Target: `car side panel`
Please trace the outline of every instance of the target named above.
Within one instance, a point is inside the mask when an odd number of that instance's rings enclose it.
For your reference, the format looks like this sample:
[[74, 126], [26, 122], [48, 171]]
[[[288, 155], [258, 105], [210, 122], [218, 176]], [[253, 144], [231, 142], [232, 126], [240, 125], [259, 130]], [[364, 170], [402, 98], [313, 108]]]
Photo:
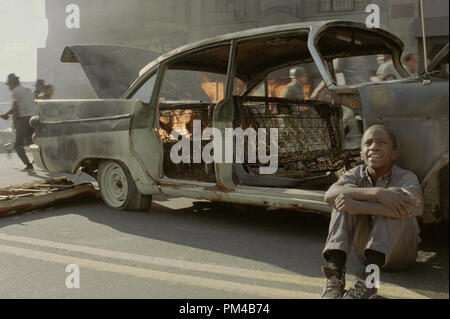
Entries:
[[134, 112], [142, 107], [142, 102], [130, 100], [68, 100], [60, 101], [55, 100], [51, 101], [38, 103], [39, 117], [35, 126], [34, 142], [39, 146], [42, 162], [48, 171], [62, 173], [72, 173], [76, 171], [85, 159], [112, 159], [123, 162], [130, 170], [139, 190], [144, 193], [153, 193], [157, 191], [154, 185], [154, 181], [149, 173], [145, 170], [145, 166], [138, 162], [130, 150], [130, 125]]
[[449, 145], [449, 114], [448, 81], [436, 80], [427, 86], [420, 81], [415, 81], [399, 83], [382, 84], [371, 86], [364, 86], [359, 88], [363, 106], [363, 116], [365, 129], [373, 124], [378, 123], [385, 125], [393, 132], [398, 142], [399, 157], [397, 161], [400, 166], [414, 172], [422, 182], [437, 161], [448, 153]]

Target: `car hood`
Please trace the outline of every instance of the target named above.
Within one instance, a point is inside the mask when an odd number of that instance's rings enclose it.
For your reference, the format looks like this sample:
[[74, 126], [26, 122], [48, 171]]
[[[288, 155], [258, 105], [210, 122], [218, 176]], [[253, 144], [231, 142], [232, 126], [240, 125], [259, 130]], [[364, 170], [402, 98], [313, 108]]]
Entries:
[[87, 76], [98, 97], [102, 99], [109, 99], [120, 98], [139, 74], [139, 70], [148, 63], [158, 57], [159, 53], [141, 49], [117, 46], [93, 45], [81, 45], [77, 46], [69, 46], [64, 49], [61, 58], [61, 62], [66, 63], [79, 63]]

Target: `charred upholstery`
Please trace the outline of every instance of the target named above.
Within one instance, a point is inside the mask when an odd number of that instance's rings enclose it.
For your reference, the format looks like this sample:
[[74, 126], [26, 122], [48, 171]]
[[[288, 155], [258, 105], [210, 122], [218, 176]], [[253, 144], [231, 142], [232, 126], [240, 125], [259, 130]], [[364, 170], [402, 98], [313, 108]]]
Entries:
[[261, 165], [260, 163], [250, 163], [246, 162], [242, 165], [236, 164], [236, 172], [241, 183], [254, 186], [293, 187], [314, 187], [326, 188], [335, 180], [337, 171], [343, 168], [349, 168], [358, 162], [359, 150], [342, 150], [340, 142], [340, 127], [341, 109], [335, 106], [318, 101], [304, 100], [294, 101], [282, 98], [248, 97], [234, 97], [235, 105], [235, 127], [239, 126], [243, 129], [252, 128], [256, 131], [260, 128], [278, 128], [278, 171], [272, 176], [258, 176], [256, 172]]
[[[164, 158], [163, 167], [165, 175], [171, 178], [192, 179], [208, 182], [216, 182], [214, 166], [203, 162], [194, 164], [192, 151], [190, 152], [190, 163], [184, 163], [174, 164], [170, 158], [170, 150], [179, 140], [171, 138], [172, 129], [181, 132], [185, 131], [189, 134], [186, 137], [190, 139], [192, 150], [193, 128], [193, 120], [201, 120], [201, 131], [208, 127], [212, 127], [212, 117], [215, 103], [177, 104], [159, 103], [159, 109], [160, 113], [159, 118], [159, 136], [163, 144], [164, 154]], [[202, 140], [202, 148], [210, 141]]]

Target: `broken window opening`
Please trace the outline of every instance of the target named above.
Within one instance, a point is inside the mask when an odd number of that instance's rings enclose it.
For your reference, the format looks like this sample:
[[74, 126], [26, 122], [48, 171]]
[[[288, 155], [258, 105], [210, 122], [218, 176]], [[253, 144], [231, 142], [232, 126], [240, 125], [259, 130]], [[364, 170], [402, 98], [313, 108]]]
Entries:
[[[338, 107], [323, 102], [302, 100], [296, 101], [281, 98], [267, 97], [234, 97], [237, 116], [235, 116], [235, 127], [240, 127], [244, 130], [251, 127], [257, 132], [259, 128], [278, 128], [278, 171], [269, 177], [257, 174], [262, 163], [249, 163], [247, 154], [248, 144], [244, 148], [246, 153], [244, 162], [242, 166], [245, 171], [240, 168], [237, 174], [241, 184], [256, 186], [289, 187], [308, 189], [325, 189], [337, 180], [337, 176], [343, 171], [355, 166], [360, 162], [358, 149], [342, 150], [339, 138], [340, 134], [340, 121], [341, 113]], [[267, 142], [267, 153], [268, 155], [270, 142]]]

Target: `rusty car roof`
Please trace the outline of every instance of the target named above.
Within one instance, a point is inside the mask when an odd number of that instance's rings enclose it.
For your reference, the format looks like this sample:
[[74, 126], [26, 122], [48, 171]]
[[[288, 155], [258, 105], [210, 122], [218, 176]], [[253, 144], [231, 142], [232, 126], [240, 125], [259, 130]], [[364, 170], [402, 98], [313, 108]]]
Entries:
[[152, 61], [140, 70], [139, 75], [141, 76], [156, 65], [160, 63], [181, 55], [217, 44], [225, 43], [232, 40], [244, 39], [261, 35], [281, 32], [286, 31], [294, 31], [300, 29], [306, 29], [319, 31], [326, 26], [347, 26], [361, 29], [376, 33], [388, 39], [397, 46], [398, 50], [403, 48], [403, 42], [396, 36], [382, 29], [369, 29], [364, 24], [356, 22], [343, 20], [329, 20], [327, 21], [319, 21], [295, 23], [256, 28], [230, 33], [210, 38], [187, 44], [166, 53]]

